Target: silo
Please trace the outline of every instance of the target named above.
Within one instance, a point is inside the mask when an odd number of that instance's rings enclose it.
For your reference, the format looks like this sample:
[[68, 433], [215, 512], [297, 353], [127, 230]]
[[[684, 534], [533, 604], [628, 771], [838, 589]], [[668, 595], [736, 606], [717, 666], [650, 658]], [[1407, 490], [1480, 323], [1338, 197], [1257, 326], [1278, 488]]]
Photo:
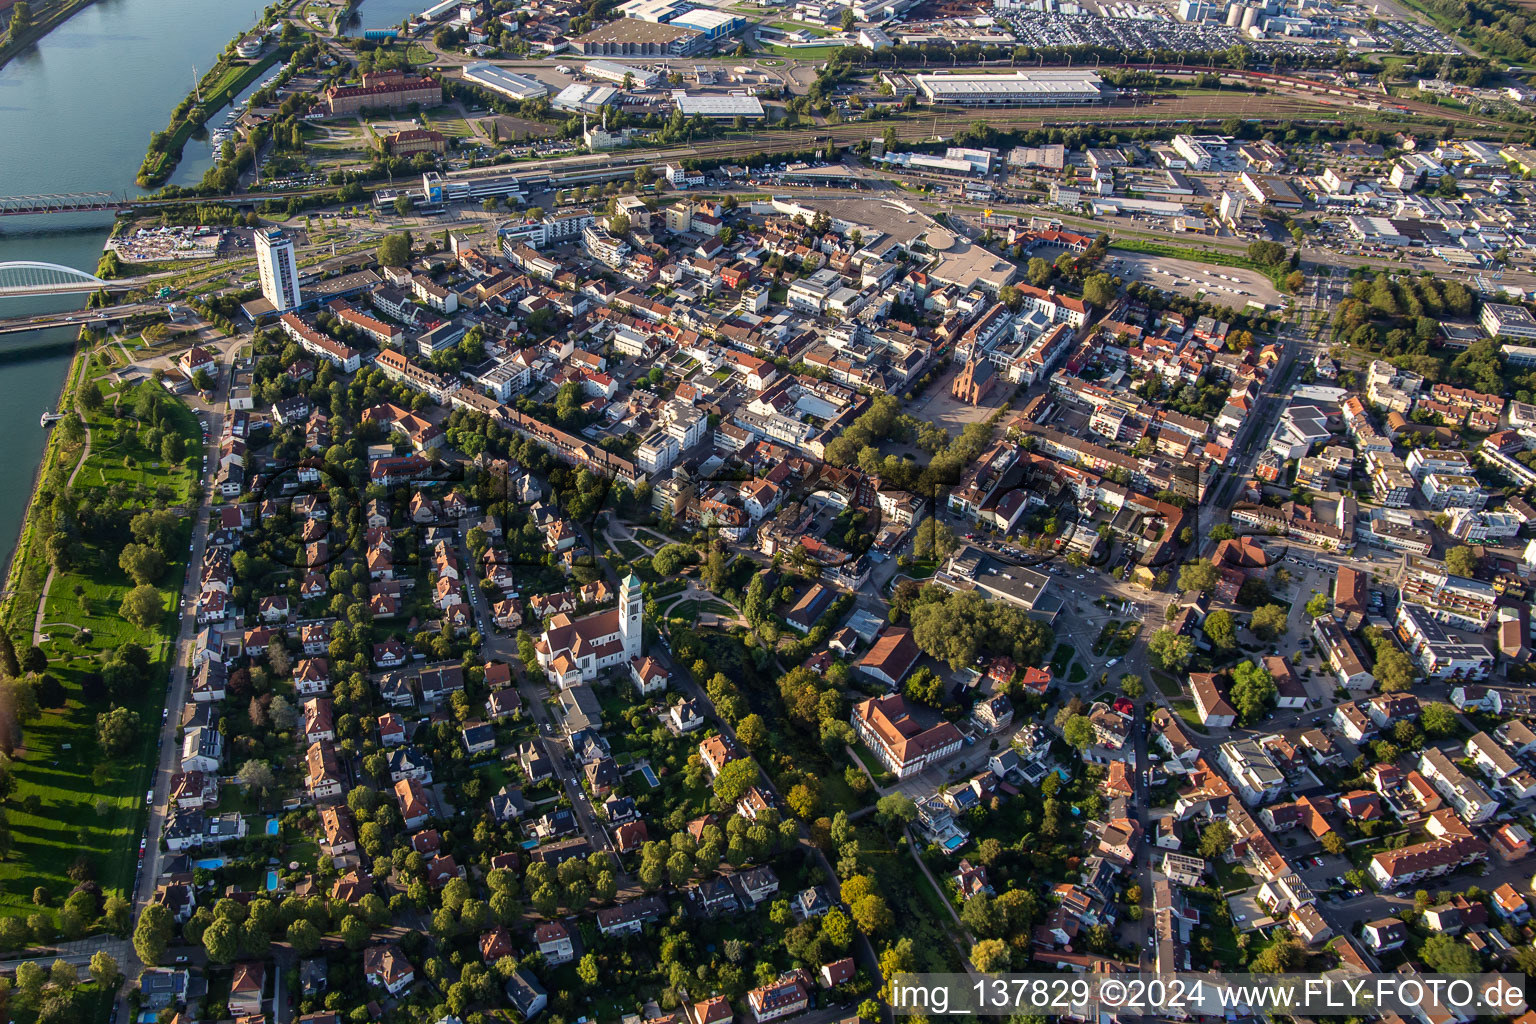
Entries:
[[1241, 18], [1241, 29], [1246, 30], [1252, 28], [1257, 24], [1260, 12], [1258, 8], [1254, 6], [1246, 6], [1243, 10]]
[[1242, 4], [1238, 3], [1233, 3], [1228, 7], [1225, 23], [1227, 27], [1236, 28], [1240, 27], [1242, 13], [1244, 8]]

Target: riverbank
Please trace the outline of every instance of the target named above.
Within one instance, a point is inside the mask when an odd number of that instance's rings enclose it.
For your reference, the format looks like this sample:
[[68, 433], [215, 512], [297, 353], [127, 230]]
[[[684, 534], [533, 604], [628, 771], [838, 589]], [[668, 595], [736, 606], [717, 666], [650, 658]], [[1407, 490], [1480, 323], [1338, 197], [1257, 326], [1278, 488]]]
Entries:
[[8, 38], [6, 44], [0, 48], [0, 68], [4, 67], [10, 60], [19, 55], [73, 16], [91, 5], [96, 0], [70, 0], [50, 9], [23, 33], [14, 40]]
[[[148, 381], [131, 388], [111, 382], [113, 359], [96, 357], [106, 350], [86, 340], [78, 345], [60, 397], [60, 410], [73, 413], [88, 381], [101, 389], [103, 401], [84, 417], [92, 443], [71, 444], [57, 427], [48, 441], [9, 576], [13, 587], [3, 611], [3, 624], [22, 651], [37, 638], [48, 659], [47, 673], [62, 685], [63, 702], [24, 716], [11, 770], [17, 786], [6, 807], [13, 848], [0, 862], [0, 916], [52, 915], [81, 877], [97, 882], [104, 894], [131, 898], [137, 863], [132, 851], [144, 826], [143, 794], [154, 769], [155, 729], [180, 620], [176, 591], [185, 575], [192, 520], [177, 509], [196, 506], [195, 467], [201, 458], [200, 429], [191, 408]], [[162, 613], [143, 625], [126, 620], [118, 608], [135, 585], [117, 562], [132, 517], [143, 511], [168, 508], [181, 517], [155, 541], [167, 564], [156, 585]], [[97, 714], [113, 706], [128, 708], [144, 723], [128, 749], [111, 758], [101, 753], [97, 739]], [[53, 523], [53, 498], [69, 485], [83, 522]], [[54, 534], [68, 538], [45, 603], [41, 595]], [[51, 896], [40, 910], [28, 895], [40, 886]], [[179, 437], [175, 460], [160, 437]], [[75, 924], [60, 914], [55, 923], [66, 928]]]
[[[31, 642], [32, 620], [47, 572], [46, 553], [38, 550], [36, 523], [40, 510], [38, 506], [45, 482], [62, 487], [78, 463], [84, 443], [66, 447], [62, 432], [55, 427], [49, 428], [50, 434], [37, 469], [34, 473], [30, 495], [23, 517], [17, 542], [6, 568], [3, 606], [0, 610], [0, 626], [16, 640], [25, 631], [26, 643], [16, 645], [22, 649]], [[82, 328], [55, 410], [73, 412], [79, 386], [90, 361], [91, 346], [82, 339], [87, 329]]]
[[178, 106], [167, 129], [152, 136], [151, 143], [135, 179], [142, 188], [154, 188], [168, 181], [180, 161], [185, 146], [197, 129], [203, 127], [211, 116], [224, 108], [241, 92], [257, 81], [261, 74], [292, 52], [291, 48], [279, 46], [250, 63], [237, 62], [222, 58], [202, 79], [197, 90], [188, 94]]

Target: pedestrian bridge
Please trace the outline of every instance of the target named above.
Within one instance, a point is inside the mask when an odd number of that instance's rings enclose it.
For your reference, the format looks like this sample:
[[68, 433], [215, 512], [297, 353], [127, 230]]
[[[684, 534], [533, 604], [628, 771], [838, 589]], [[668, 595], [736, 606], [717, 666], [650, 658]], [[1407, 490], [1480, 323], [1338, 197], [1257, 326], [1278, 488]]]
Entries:
[[109, 282], [75, 268], [46, 262], [26, 261], [0, 262], [0, 298], [90, 292], [106, 287], [121, 288], [126, 282]]

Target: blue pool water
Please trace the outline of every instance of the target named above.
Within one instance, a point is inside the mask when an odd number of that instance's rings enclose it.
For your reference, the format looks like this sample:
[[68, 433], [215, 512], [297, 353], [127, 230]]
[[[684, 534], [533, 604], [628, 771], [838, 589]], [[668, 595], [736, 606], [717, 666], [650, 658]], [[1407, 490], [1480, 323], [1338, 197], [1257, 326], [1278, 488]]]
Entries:
[[539, 841], [537, 839], [533, 839], [522, 842], [522, 848], [527, 849], [531, 849], [535, 848], [539, 845]]
[[280, 830], [280, 821], [275, 817], [267, 819], [265, 827], [266, 834], [270, 836], [275, 836], [279, 834]]
[[943, 845], [945, 849], [951, 852], [958, 850], [964, 845], [965, 841], [962, 837], [954, 836], [944, 841]]
[[652, 769], [649, 765], [641, 765], [640, 772], [650, 787], [655, 788], [659, 786], [659, 781]]
[[276, 890], [279, 886], [279, 877], [277, 872], [275, 870], [266, 872], [266, 890], [271, 891]]
[[213, 857], [200, 859], [192, 862], [194, 868], [198, 868], [210, 870], [221, 868], [225, 863], [225, 858], [221, 857]]

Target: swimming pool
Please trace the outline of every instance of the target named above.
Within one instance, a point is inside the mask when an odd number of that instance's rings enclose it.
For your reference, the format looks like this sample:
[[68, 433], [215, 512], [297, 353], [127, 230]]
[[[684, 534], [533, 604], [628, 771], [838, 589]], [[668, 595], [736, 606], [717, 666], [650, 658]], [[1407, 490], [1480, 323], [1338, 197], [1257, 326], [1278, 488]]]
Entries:
[[643, 777], [651, 788], [655, 788], [659, 786], [659, 781], [649, 764], [640, 766], [640, 772]]
[[226, 861], [224, 857], [213, 857], [211, 858], [203, 858], [192, 862], [192, 867], [209, 870], [213, 870], [223, 867]]
[[266, 875], [266, 891], [272, 891], [278, 889], [280, 885], [278, 873], [274, 870], [269, 870]]
[[267, 819], [265, 826], [266, 835], [275, 836], [279, 834], [280, 830], [280, 822], [275, 816]]
[[950, 852], [954, 852], [965, 845], [966, 839], [958, 835], [947, 838], [942, 844], [945, 849]]

